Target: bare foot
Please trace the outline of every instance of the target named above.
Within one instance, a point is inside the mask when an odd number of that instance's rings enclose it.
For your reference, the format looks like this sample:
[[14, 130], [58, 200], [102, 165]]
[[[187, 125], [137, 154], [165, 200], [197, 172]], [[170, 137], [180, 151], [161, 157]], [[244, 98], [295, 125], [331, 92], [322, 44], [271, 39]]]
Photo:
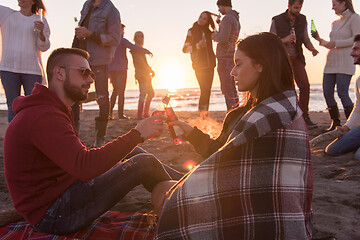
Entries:
[[170, 180], [168, 181], [163, 181], [157, 184], [154, 188], [152, 192], [151, 200], [154, 207], [154, 210], [153, 210], [156, 214], [160, 214], [162, 209], [165, 198], [167, 193], [172, 186], [178, 182], [176, 181]]

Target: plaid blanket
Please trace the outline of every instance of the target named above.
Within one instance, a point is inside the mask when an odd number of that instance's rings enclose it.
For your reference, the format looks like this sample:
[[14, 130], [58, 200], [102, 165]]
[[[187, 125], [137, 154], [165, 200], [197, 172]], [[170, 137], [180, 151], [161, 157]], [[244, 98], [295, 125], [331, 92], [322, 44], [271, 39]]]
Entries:
[[208, 158], [197, 168], [191, 173], [184, 177], [174, 188], [166, 200], [159, 220], [155, 239], [303, 239], [311, 239], [310, 219], [313, 182], [313, 176], [308, 135], [305, 123], [297, 103], [297, 97], [295, 91], [287, 91], [266, 99], [247, 112], [238, 123], [224, 146]]
[[59, 239], [59, 240], [80, 239], [153, 239], [154, 229], [150, 226], [149, 221], [150, 216], [146, 214], [136, 213], [128, 213], [112, 211], [109, 211], [96, 220], [91, 226], [81, 231], [65, 236], [59, 236], [35, 232], [33, 228], [25, 221], [17, 222], [0, 228], [0, 239], [5, 240], [20, 240], [24, 239], [41, 240], [48, 240]]

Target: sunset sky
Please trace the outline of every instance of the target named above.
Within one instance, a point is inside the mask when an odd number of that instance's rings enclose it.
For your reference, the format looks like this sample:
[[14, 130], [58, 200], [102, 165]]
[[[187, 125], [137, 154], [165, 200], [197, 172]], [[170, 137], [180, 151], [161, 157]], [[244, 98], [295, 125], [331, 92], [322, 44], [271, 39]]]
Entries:
[[[198, 87], [194, 72], [191, 67], [190, 56], [181, 52], [187, 31], [198, 18], [199, 14], [205, 10], [217, 13], [216, 0], [184, 0], [180, 1], [166, 0], [112, 0], [120, 12], [122, 23], [126, 24], [125, 37], [132, 42], [134, 32], [140, 30], [145, 34], [145, 47], [154, 53], [154, 57], [147, 60], [156, 73], [153, 83], [154, 88], [168, 88], [172, 89], [179, 88]], [[70, 47], [73, 38], [75, 25], [74, 17], [79, 18], [82, 6], [85, 1], [79, 0], [43, 0], [48, 10], [47, 17], [51, 30], [51, 49], [43, 54], [44, 65], [48, 56], [53, 49], [60, 47]], [[267, 0], [249, 1], [233, 0], [233, 9], [239, 11], [241, 27], [240, 39], [255, 33], [269, 30], [272, 17], [285, 11], [287, 7], [287, 0]], [[331, 0], [305, 0], [302, 11], [307, 17], [308, 23], [313, 18], [321, 37], [328, 39], [332, 21], [338, 18], [333, 12]], [[307, 63], [307, 69], [309, 77], [311, 83], [322, 83], [322, 74], [327, 52], [325, 48], [318, 46], [317, 41], [312, 41], [314, 45], [321, 53], [314, 58], [309, 51], [304, 50]], [[138, 89], [135, 83], [131, 56], [128, 52], [129, 65], [127, 89]], [[18, 10], [17, 0], [1, 0], [0, 4]], [[356, 0], [354, 6], [356, 11], [360, 11], [360, 1]], [[215, 80], [213, 86], [219, 86], [218, 76], [215, 71]]]

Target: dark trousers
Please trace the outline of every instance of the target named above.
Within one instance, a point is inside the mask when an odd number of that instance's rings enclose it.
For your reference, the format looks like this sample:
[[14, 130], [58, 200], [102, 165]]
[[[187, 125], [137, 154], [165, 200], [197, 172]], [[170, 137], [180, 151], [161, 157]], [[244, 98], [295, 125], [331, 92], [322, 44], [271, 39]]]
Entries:
[[[109, 118], [110, 106], [109, 98], [108, 85], [108, 65], [102, 65], [98, 66], [90, 66], [92, 70], [95, 74], [95, 88], [97, 100], [97, 102], [99, 106], [99, 118], [102, 119], [106, 120]], [[74, 117], [74, 121], [79, 121], [80, 117], [80, 102], [76, 102], [72, 107], [73, 117]]]
[[116, 101], [117, 97], [118, 99], [118, 113], [119, 117], [123, 116], [124, 105], [125, 93], [127, 78], [127, 70], [121, 70], [119, 71], [110, 71], [109, 74], [110, 79], [113, 86], [113, 91], [110, 98], [110, 111], [112, 114]]
[[199, 105], [198, 107], [199, 111], [208, 111], [212, 85], [213, 81], [214, 73], [214, 68], [206, 68], [204, 69], [195, 69], [195, 73], [200, 87], [200, 94]]
[[309, 112], [308, 114], [309, 108], [310, 88], [310, 86], [307, 74], [305, 69], [305, 65], [300, 61], [298, 57], [291, 57], [291, 62], [293, 69], [295, 81], [299, 89], [299, 106], [303, 113], [303, 118], [308, 118], [309, 116]]

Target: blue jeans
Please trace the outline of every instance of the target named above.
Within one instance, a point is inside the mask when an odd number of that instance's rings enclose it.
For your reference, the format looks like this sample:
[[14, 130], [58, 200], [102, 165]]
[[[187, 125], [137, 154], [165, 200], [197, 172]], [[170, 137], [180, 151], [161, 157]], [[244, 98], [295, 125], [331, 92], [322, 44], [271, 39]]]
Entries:
[[324, 73], [323, 80], [323, 93], [328, 107], [333, 107], [337, 106], [334, 96], [335, 84], [337, 89], [337, 93], [342, 103], [343, 107], [349, 107], [353, 106], [353, 102], [349, 96], [349, 91], [348, 93], [350, 83], [352, 76], [353, 75], [341, 74], [328, 74]]
[[59, 235], [63, 235], [78, 231], [92, 223], [97, 218], [116, 204], [120, 200], [131, 190], [138, 185], [142, 184], [147, 190], [151, 192], [155, 185], [162, 181], [174, 179], [178, 180], [184, 175], [163, 164], [156, 158], [152, 155], [137, 147], [123, 160], [110, 170], [102, 175], [88, 182], [78, 180], [63, 193], [53, 204], [47, 211], [46, 214], [40, 222], [33, 226], [36, 231], [41, 232]]
[[20, 96], [21, 90], [21, 86], [23, 86], [23, 88], [25, 95], [30, 95], [34, 86], [36, 82], [41, 84], [42, 80], [43, 79], [41, 75], [27, 74], [10, 72], [6, 71], [1, 71], [0, 74], [1, 79], [5, 92], [7, 101], [8, 113], [8, 122], [10, 123], [15, 116], [16, 115], [13, 111], [12, 105], [15, 98], [19, 96]]
[[332, 156], [337, 156], [345, 154], [351, 152], [356, 151], [354, 158], [358, 160], [360, 160], [360, 126], [353, 129], [348, 132], [343, 136], [342, 137], [335, 140], [328, 145], [325, 150], [325, 153]]
[[226, 104], [228, 110], [232, 109], [238, 106], [239, 101], [238, 94], [233, 76], [230, 74], [234, 66], [234, 62], [233, 59], [218, 58], [218, 64], [217, 69], [220, 81], [222, 94], [224, 95]]
[[125, 93], [127, 78], [127, 70], [121, 70], [117, 71], [111, 71], [109, 72], [109, 76], [113, 86], [113, 91], [110, 100], [110, 113], [112, 113], [116, 102], [117, 97], [118, 99], [118, 114], [119, 118], [123, 117], [124, 103], [125, 97]]

